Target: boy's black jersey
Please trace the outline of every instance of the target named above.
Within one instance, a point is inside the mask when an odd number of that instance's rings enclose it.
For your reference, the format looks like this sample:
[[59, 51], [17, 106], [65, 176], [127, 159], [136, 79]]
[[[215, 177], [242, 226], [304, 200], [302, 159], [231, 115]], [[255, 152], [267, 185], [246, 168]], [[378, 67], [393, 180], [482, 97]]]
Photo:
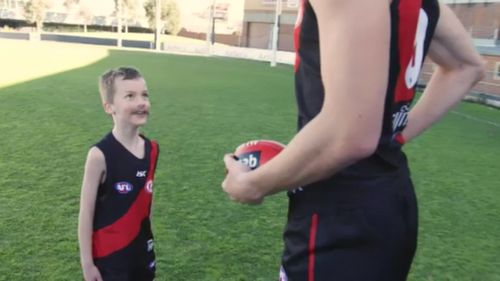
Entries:
[[[401, 165], [407, 165], [402, 160], [400, 146], [395, 140], [395, 136], [403, 130], [407, 123], [408, 111], [414, 96], [416, 84], [422, 63], [427, 52], [439, 17], [439, 5], [437, 0], [393, 0], [390, 6], [391, 30], [389, 80], [386, 94], [382, 132], [377, 151], [370, 157], [360, 161], [338, 173], [335, 177], [366, 176], [385, 172], [396, 169]], [[296, 96], [298, 107], [298, 126], [299, 130], [304, 126], [320, 112], [324, 98], [324, 91], [321, 74], [318, 25], [315, 13], [310, 3], [306, 0], [302, 0], [295, 29], [295, 45], [297, 53], [295, 66]]]
[[139, 159], [124, 147], [110, 132], [95, 146], [101, 150], [105, 157], [106, 169], [105, 182], [99, 185], [96, 200], [92, 241], [94, 258], [100, 265], [117, 268], [136, 266], [148, 266], [154, 269], [153, 235], [151, 229], [150, 219], [154, 174], [159, 152], [157, 143], [142, 136], [145, 141], [145, 153], [143, 159]]

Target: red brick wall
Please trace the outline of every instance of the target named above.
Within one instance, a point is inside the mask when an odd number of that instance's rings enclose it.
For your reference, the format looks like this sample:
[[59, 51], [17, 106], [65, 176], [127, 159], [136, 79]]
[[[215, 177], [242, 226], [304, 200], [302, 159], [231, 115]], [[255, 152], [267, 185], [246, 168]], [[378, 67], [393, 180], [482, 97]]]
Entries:
[[471, 32], [472, 37], [479, 38], [490, 39], [494, 37], [494, 32], [500, 28], [500, 3], [472, 3], [470, 4], [450, 4], [449, 6], [455, 13], [467, 30]]
[[279, 50], [288, 51], [295, 51], [294, 48], [294, 26], [292, 25], [280, 25], [278, 47]]

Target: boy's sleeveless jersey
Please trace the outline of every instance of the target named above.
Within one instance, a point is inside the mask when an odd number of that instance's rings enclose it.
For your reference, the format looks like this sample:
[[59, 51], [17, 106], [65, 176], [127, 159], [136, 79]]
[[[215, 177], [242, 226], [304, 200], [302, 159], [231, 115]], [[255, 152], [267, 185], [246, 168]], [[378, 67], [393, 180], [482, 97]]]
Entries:
[[131, 153], [110, 133], [95, 145], [104, 153], [106, 165], [106, 180], [99, 186], [96, 201], [93, 230], [93, 257], [100, 265], [115, 268], [142, 266], [154, 267], [153, 235], [151, 230], [150, 217], [154, 174], [159, 150], [157, 144], [142, 136], [145, 141], [145, 154], [143, 159], [139, 159]]
[[[420, 68], [427, 52], [439, 17], [439, 5], [437, 0], [393, 0], [390, 7], [391, 21], [391, 30], [389, 79], [386, 94], [383, 123], [383, 128], [377, 151], [370, 157], [360, 161], [337, 174], [333, 178], [369, 176], [395, 171], [402, 165], [406, 165], [400, 146], [394, 139], [395, 135], [403, 130], [407, 122], [407, 114], [415, 92], [415, 88]], [[324, 98], [324, 90], [321, 78], [318, 25], [315, 13], [310, 3], [306, 0], [302, 0], [295, 28], [295, 45], [296, 51], [295, 76], [296, 96], [298, 107], [298, 126], [299, 130], [304, 126], [320, 112]]]

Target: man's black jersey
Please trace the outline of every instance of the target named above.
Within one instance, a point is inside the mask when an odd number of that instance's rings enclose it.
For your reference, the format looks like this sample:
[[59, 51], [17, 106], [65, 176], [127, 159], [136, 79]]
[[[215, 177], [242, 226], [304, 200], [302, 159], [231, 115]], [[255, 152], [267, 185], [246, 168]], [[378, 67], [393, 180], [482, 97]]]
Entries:
[[[408, 112], [415, 93], [415, 88], [422, 63], [427, 52], [439, 17], [439, 5], [437, 0], [393, 0], [390, 6], [391, 30], [389, 80], [386, 92], [382, 134], [376, 152], [371, 156], [343, 170], [334, 176], [336, 178], [356, 176], [368, 176], [393, 170], [407, 163], [402, 158], [401, 147], [395, 140], [395, 136], [402, 131], [407, 123]], [[298, 126], [299, 130], [304, 126], [320, 112], [324, 98], [324, 91], [321, 74], [318, 25], [315, 13], [310, 3], [306, 0], [302, 0], [295, 29], [295, 45], [297, 53], [295, 66], [296, 96], [298, 107]]]
[[95, 146], [101, 150], [105, 157], [106, 169], [105, 182], [99, 185], [97, 194], [93, 227], [93, 258], [102, 265], [115, 267], [148, 266], [154, 268], [153, 236], [151, 229], [150, 219], [154, 174], [159, 152], [157, 143], [141, 136], [145, 141], [145, 153], [143, 159], [139, 159], [124, 147], [110, 132]]

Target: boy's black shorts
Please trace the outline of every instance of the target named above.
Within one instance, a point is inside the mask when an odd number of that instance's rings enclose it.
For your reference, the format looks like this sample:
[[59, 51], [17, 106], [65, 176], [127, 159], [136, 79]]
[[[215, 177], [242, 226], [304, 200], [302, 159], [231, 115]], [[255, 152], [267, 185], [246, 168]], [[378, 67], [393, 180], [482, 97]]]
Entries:
[[153, 250], [153, 244], [148, 241], [147, 246], [149, 248], [145, 248], [141, 251], [136, 250], [142, 247], [137, 245], [145, 244], [134, 241], [131, 245], [120, 251], [103, 258], [94, 259], [94, 263], [99, 270], [104, 281], [154, 281], [156, 268], [155, 254]]
[[123, 268], [119, 269], [117, 268], [101, 267], [96, 264], [104, 281], [150, 281], [154, 280], [155, 276], [155, 272], [154, 268], [150, 268], [149, 266], [145, 266], [129, 268]]
[[289, 215], [284, 234], [285, 248], [283, 254], [280, 281], [402, 281], [406, 279], [416, 249], [417, 235], [417, 204], [412, 183], [407, 173], [401, 175], [376, 177], [361, 180], [332, 181], [315, 184], [295, 193], [290, 192]]
[[101, 275], [104, 281], [153, 281], [155, 276], [154, 272], [146, 268], [132, 268], [125, 270], [120, 270], [104, 269], [100, 270]]

